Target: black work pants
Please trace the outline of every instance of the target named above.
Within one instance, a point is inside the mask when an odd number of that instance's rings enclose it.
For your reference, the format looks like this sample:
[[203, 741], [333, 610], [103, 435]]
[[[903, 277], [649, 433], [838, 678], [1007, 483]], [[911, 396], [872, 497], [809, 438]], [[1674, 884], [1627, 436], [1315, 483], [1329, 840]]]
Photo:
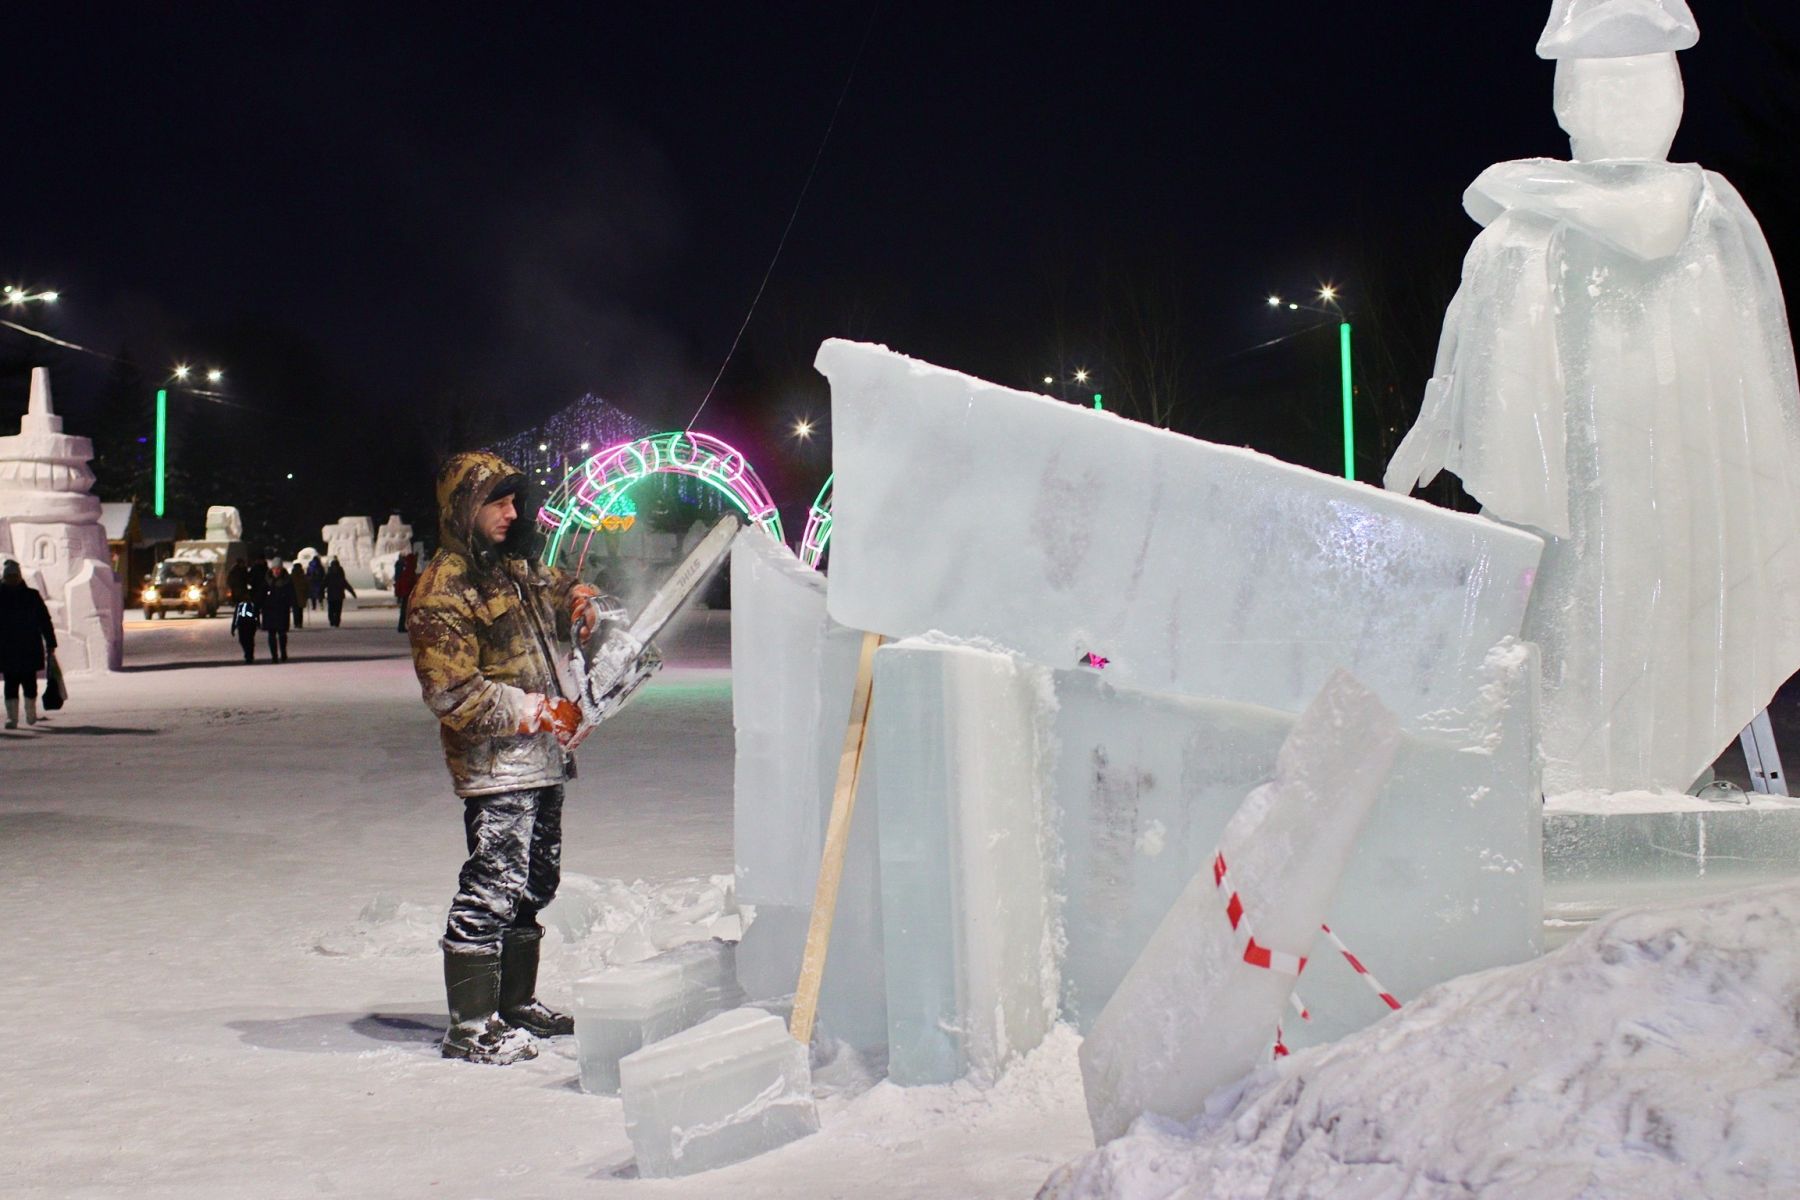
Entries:
[[288, 657], [287, 651], [288, 631], [269, 628], [267, 634], [271, 660], [276, 661], [285, 661]]
[[328, 620], [331, 627], [339, 627], [343, 608], [343, 597], [328, 598], [327, 607]]
[[18, 698], [22, 690], [24, 697], [35, 700], [38, 696], [38, 681], [36, 672], [25, 672], [21, 673], [3, 672], [3, 690], [4, 698], [10, 700]]
[[537, 914], [554, 899], [560, 880], [562, 785], [465, 798], [464, 824], [469, 857], [463, 866], [447, 922], [445, 944], [450, 948], [500, 947], [506, 928], [537, 928]]
[[258, 630], [258, 622], [254, 620], [247, 620], [240, 618], [237, 623], [237, 635], [243, 650], [244, 661], [249, 662], [254, 660], [255, 643]]
[[292, 614], [292, 624], [295, 629], [303, 628], [305, 607], [304, 603], [295, 603]]

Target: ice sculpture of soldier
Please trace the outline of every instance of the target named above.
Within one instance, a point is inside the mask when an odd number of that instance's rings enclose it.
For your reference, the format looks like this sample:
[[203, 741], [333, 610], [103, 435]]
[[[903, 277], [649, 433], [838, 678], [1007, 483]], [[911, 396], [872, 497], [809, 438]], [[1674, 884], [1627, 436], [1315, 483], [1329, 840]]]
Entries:
[[1389, 463], [1385, 486], [1405, 492], [1448, 468], [1493, 518], [1538, 530], [1548, 538], [1524, 633], [1543, 649], [1545, 790], [1687, 788], [1800, 664], [1800, 396], [1780, 285], [1759, 225], [1730, 183], [1700, 166], [1665, 161], [1683, 111], [1683, 88], [1675, 52], [1695, 45], [1699, 32], [1684, 0], [1557, 0], [1537, 52], [1556, 61], [1555, 114], [1570, 137], [1574, 160], [1526, 159], [1488, 167], [1464, 194], [1464, 209], [1484, 227], [1468, 253], [1418, 420]]

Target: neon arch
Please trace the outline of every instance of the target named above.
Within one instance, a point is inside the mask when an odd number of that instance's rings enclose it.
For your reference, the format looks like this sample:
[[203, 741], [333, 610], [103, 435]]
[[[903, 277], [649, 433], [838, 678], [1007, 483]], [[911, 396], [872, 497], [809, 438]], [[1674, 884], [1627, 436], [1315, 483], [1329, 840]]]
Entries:
[[831, 496], [835, 474], [828, 477], [811, 507], [799, 547], [799, 557], [804, 564], [818, 570], [831, 538], [833, 518], [831, 507]]
[[539, 511], [538, 521], [548, 538], [543, 557], [546, 563], [555, 563], [567, 544], [581, 537], [580, 556], [597, 532], [617, 524], [617, 518], [633, 511], [627, 494], [634, 485], [654, 474], [673, 474], [691, 477], [713, 488], [748, 521], [761, 527], [779, 542], [783, 536], [779, 516], [771, 496], [742, 453], [721, 440], [704, 433], [678, 430], [613, 444], [596, 453], [571, 470]]

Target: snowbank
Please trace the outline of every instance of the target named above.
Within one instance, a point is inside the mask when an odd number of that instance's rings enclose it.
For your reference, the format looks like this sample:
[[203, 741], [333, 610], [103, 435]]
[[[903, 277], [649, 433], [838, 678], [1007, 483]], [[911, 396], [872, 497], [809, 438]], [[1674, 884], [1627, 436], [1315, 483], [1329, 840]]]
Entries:
[[1391, 1017], [1339, 1043], [1306, 1051], [1220, 1091], [1192, 1127], [1145, 1117], [1125, 1136], [1055, 1172], [1040, 1193], [1040, 1200], [1387, 1198], [1414, 1200], [1490, 1195], [1520, 1200], [1591, 1198], [1789, 1197], [1800, 1194], [1800, 1157], [1793, 1142], [1800, 1097], [1800, 884], [1783, 884], [1712, 899], [1618, 913], [1549, 957], [1452, 980]]

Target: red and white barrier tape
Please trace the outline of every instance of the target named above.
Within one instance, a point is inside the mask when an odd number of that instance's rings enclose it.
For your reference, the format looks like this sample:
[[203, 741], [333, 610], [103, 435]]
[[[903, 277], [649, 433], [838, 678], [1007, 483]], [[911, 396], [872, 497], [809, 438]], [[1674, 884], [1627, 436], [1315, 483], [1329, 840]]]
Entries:
[[1244, 962], [1253, 966], [1297, 976], [1303, 971], [1307, 960], [1305, 956], [1270, 949], [1257, 941], [1251, 928], [1241, 896], [1229, 886], [1226, 863], [1222, 852], [1216, 852], [1213, 867], [1216, 889], [1227, 895], [1225, 910], [1240, 947]]
[[[1215, 853], [1213, 868], [1216, 889], [1226, 895], [1225, 910], [1240, 947], [1243, 959], [1247, 964], [1299, 977], [1305, 967], [1308, 957], [1269, 949], [1257, 941], [1252, 930], [1240, 895], [1230, 887], [1225, 859], [1221, 850]], [[1401, 1002], [1383, 987], [1362, 962], [1326, 924], [1320, 925], [1322, 931], [1355, 972], [1391, 1010], [1401, 1009]], [[1289, 1002], [1303, 1021], [1311, 1021], [1310, 1013], [1296, 991], [1290, 990]], [[1273, 1054], [1277, 1059], [1291, 1053], [1283, 1039], [1282, 1026], [1277, 1022]]]

